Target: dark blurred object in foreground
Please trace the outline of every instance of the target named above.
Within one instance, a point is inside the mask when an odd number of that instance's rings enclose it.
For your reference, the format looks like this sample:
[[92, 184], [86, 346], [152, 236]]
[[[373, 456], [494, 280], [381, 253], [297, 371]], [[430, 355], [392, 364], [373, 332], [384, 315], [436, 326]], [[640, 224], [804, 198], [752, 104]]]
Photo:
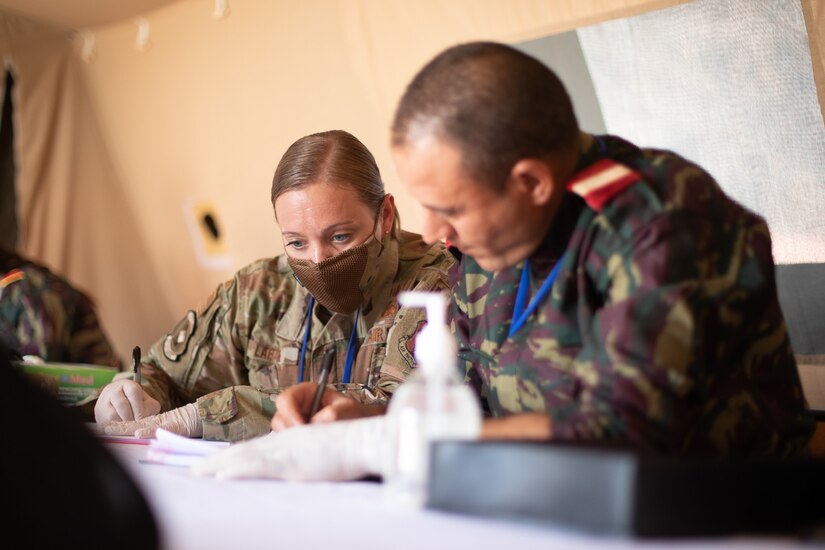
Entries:
[[159, 537], [155, 522], [147, 503], [136, 485], [123, 468], [83, 424], [80, 417], [43, 392], [25, 375], [11, 365], [11, 353], [0, 345], [0, 416], [6, 419], [4, 451], [0, 455], [0, 477], [4, 514], [3, 546], [10, 548], [85, 548], [153, 549], [159, 547]]

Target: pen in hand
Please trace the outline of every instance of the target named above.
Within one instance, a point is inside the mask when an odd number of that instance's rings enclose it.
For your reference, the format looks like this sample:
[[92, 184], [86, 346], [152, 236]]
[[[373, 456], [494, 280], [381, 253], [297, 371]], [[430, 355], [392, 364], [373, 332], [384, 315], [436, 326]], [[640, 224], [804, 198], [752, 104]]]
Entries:
[[313, 401], [310, 413], [307, 419], [308, 422], [319, 410], [327, 382], [332, 366], [335, 355], [335, 347], [331, 347], [324, 353], [323, 361], [317, 388]]
[[137, 384], [141, 385], [141, 375], [140, 371], [141, 357], [141, 351], [139, 346], [134, 346], [132, 354], [132, 359], [133, 379]]

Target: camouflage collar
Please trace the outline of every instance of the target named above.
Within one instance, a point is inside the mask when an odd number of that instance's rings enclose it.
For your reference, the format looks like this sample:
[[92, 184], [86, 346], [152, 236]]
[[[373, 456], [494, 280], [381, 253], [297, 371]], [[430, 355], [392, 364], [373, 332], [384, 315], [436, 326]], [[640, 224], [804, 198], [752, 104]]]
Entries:
[[567, 248], [569, 240], [577, 224], [585, 205], [584, 201], [578, 196], [571, 192], [565, 190], [565, 195], [554, 219], [542, 242], [530, 257], [530, 261], [533, 274], [542, 278], [548, 275], [550, 271]]
[[373, 283], [367, 287], [363, 289], [364, 301], [361, 307], [361, 318], [366, 327], [371, 327], [377, 319], [380, 314], [386, 310], [392, 297], [394, 281], [397, 273], [399, 260], [399, 241], [389, 234], [385, 237], [383, 252], [372, 265], [367, 265], [366, 271], [374, 270], [375, 276]]

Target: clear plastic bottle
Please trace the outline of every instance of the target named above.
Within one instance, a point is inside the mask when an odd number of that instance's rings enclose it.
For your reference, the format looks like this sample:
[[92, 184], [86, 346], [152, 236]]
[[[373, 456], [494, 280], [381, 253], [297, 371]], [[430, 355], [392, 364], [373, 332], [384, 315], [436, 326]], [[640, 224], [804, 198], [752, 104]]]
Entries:
[[391, 435], [390, 448], [384, 479], [389, 498], [401, 504], [417, 506], [423, 504], [429, 467], [429, 443], [438, 440], [459, 440], [476, 439], [480, 432], [481, 412], [477, 396], [463, 382], [457, 367], [457, 348], [455, 340], [446, 323], [446, 298], [444, 294], [432, 292], [404, 292], [399, 295], [399, 301], [403, 307], [426, 307], [428, 323], [417, 336], [415, 354], [418, 367], [411, 377], [396, 389], [387, 412]]

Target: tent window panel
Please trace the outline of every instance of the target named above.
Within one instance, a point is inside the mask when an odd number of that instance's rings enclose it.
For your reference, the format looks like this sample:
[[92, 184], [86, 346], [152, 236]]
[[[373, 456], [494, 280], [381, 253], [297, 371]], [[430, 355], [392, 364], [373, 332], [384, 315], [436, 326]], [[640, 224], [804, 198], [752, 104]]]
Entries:
[[706, 168], [732, 197], [766, 218], [771, 230], [777, 264], [825, 263], [825, 185], [825, 129], [814, 82], [808, 38], [800, 0], [757, 2], [750, 0], [699, 0], [678, 6], [579, 29], [578, 34], [608, 131], [627, 138], [639, 145], [672, 150]]

